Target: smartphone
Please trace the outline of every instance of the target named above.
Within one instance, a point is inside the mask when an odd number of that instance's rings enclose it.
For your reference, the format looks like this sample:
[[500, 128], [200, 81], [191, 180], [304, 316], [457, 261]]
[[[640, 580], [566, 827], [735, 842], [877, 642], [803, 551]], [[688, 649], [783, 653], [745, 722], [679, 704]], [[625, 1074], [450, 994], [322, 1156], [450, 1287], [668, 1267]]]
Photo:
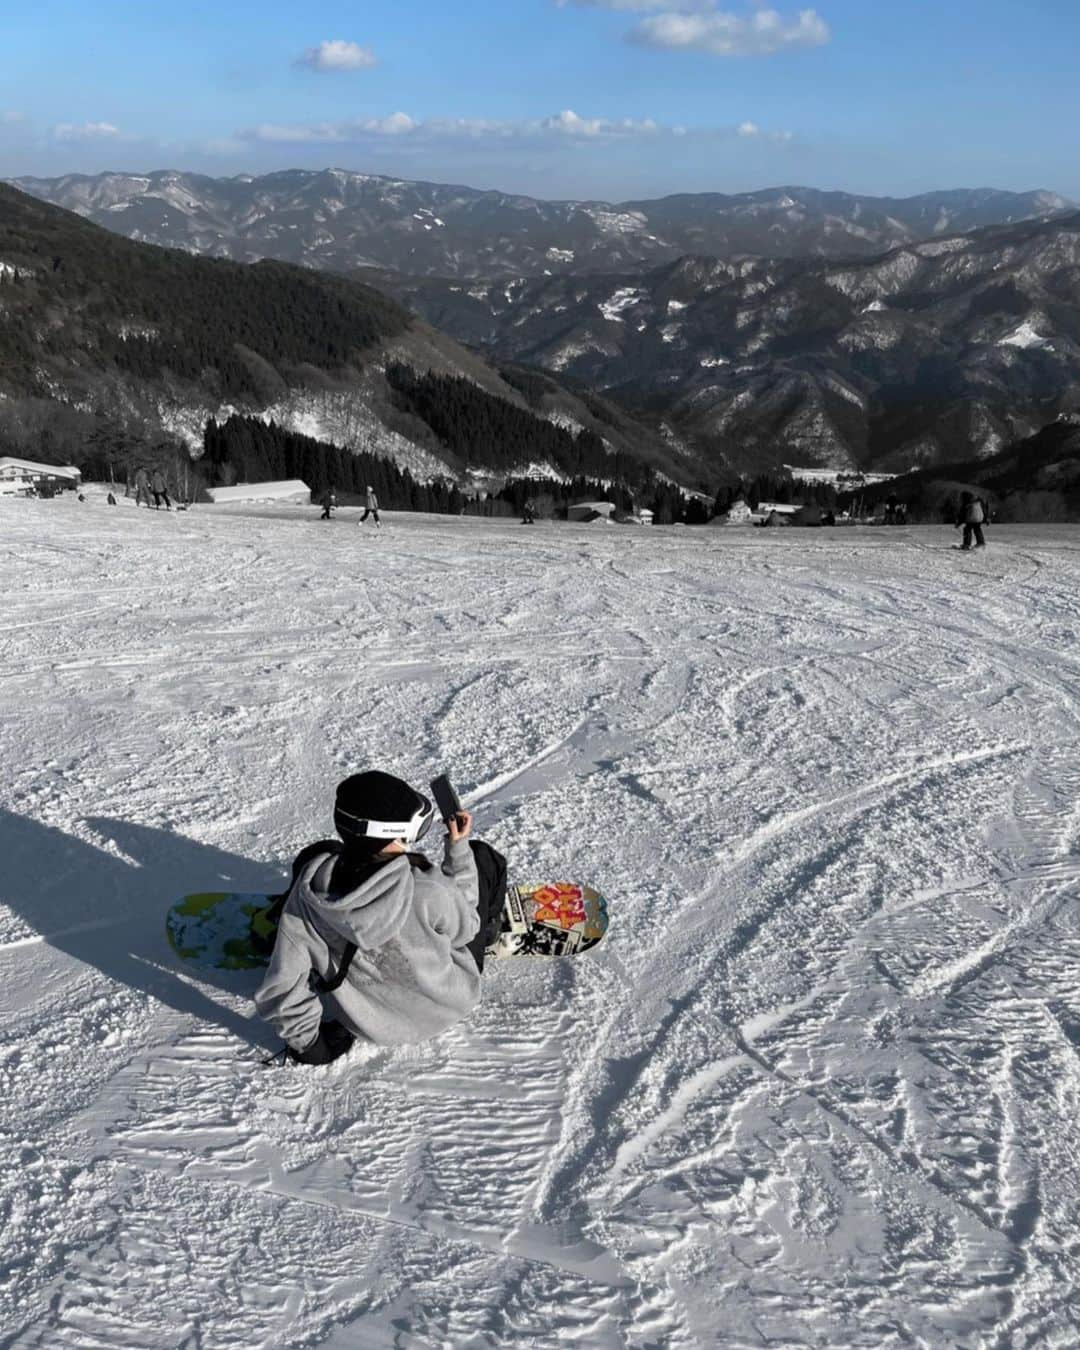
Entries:
[[463, 808], [459, 797], [454, 788], [448, 775], [443, 774], [430, 781], [430, 787], [435, 801], [443, 820], [448, 822], [459, 814]]

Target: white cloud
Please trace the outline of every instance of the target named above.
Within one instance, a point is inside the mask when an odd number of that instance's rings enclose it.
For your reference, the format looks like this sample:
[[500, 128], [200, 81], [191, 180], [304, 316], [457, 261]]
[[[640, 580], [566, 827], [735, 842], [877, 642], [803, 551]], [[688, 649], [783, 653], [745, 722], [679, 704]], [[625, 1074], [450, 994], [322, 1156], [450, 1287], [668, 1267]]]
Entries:
[[264, 123], [237, 134], [239, 140], [269, 144], [352, 144], [387, 138], [423, 143], [455, 141], [459, 143], [505, 142], [510, 141], [540, 145], [611, 143], [619, 140], [699, 137], [715, 139], [756, 138], [765, 141], [789, 141], [791, 132], [767, 132], [751, 121], [728, 127], [689, 129], [682, 125], [663, 125], [650, 118], [587, 118], [567, 109], [544, 118], [511, 121], [461, 117], [418, 120], [401, 111], [382, 118], [361, 118], [305, 125]]
[[53, 127], [52, 134], [55, 139], [60, 141], [77, 142], [109, 139], [121, 136], [119, 128], [107, 122], [88, 122], [81, 124], [60, 123]]
[[242, 140], [281, 144], [344, 144], [372, 137], [405, 135], [413, 131], [420, 125], [405, 113], [397, 112], [383, 118], [368, 118], [308, 125], [264, 124], [238, 134]]
[[378, 63], [373, 51], [354, 42], [336, 39], [322, 42], [316, 46], [308, 49], [293, 64], [321, 73], [334, 73], [351, 72], [372, 67]]
[[662, 50], [694, 50], [725, 57], [770, 55], [785, 49], [826, 45], [831, 40], [831, 33], [827, 23], [812, 9], [801, 10], [792, 19], [786, 19], [776, 9], [760, 8], [745, 17], [722, 11], [708, 12], [664, 12], [642, 20], [627, 33], [627, 40], [635, 45]]
[[457, 139], [477, 141], [481, 139], [549, 141], [594, 141], [669, 134], [684, 134], [684, 128], [663, 127], [652, 119], [630, 119], [585, 118], [568, 109], [543, 118], [514, 121], [469, 118], [427, 119], [419, 121], [400, 111], [383, 118], [361, 118], [329, 123], [301, 125], [263, 124], [238, 134], [246, 140], [274, 143], [347, 143], [370, 138], [392, 136], [426, 139]]
[[611, 10], [635, 12], [668, 11], [683, 13], [691, 13], [707, 11], [715, 8], [716, 0], [555, 0], [557, 7], [600, 8]]

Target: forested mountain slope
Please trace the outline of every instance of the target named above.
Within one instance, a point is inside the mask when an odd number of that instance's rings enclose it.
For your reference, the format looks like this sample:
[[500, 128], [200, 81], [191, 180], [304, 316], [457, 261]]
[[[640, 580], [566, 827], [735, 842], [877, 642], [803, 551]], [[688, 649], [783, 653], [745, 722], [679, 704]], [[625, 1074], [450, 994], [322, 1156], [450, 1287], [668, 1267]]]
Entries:
[[[661, 438], [604, 401], [581, 395], [546, 377], [504, 376], [481, 357], [436, 332], [387, 295], [351, 279], [274, 262], [247, 265], [131, 242], [7, 186], [0, 189], [0, 450], [81, 461], [90, 444], [148, 447], [162, 439], [200, 450], [206, 420], [239, 412], [263, 417], [338, 445], [385, 455], [422, 478], [520, 472], [601, 473], [618, 457], [695, 477], [704, 470], [686, 457], [679, 464]], [[493, 426], [511, 420], [517, 429], [513, 442], [439, 430], [386, 381], [388, 365], [434, 375], [466, 390], [458, 405], [485, 395], [501, 410]]]

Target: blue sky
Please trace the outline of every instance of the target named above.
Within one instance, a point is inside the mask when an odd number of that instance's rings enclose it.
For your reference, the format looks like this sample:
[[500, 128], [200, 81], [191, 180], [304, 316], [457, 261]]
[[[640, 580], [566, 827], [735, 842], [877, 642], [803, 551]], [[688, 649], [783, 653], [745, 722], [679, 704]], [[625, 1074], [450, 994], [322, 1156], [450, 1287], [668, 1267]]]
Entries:
[[682, 191], [738, 191], [787, 183], [896, 196], [955, 186], [1044, 187], [1080, 200], [1080, 173], [1073, 129], [1080, 121], [1078, 0], [823, 0], [811, 6], [768, 0], [491, 0], [405, 0], [379, 5], [331, 0], [222, 0], [161, 7], [138, 0], [0, 0], [0, 176], [176, 168], [219, 174], [333, 166], [554, 197], [632, 198]]

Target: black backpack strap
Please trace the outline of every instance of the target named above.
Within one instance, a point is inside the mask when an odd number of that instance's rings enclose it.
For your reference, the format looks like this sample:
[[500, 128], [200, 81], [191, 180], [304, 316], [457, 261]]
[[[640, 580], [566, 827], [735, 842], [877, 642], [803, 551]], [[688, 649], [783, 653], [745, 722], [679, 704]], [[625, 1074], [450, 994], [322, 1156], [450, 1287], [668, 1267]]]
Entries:
[[319, 993], [331, 993], [338, 989], [347, 977], [349, 969], [358, 949], [356, 944], [350, 943], [345, 947], [338, 970], [328, 980], [318, 979]]

